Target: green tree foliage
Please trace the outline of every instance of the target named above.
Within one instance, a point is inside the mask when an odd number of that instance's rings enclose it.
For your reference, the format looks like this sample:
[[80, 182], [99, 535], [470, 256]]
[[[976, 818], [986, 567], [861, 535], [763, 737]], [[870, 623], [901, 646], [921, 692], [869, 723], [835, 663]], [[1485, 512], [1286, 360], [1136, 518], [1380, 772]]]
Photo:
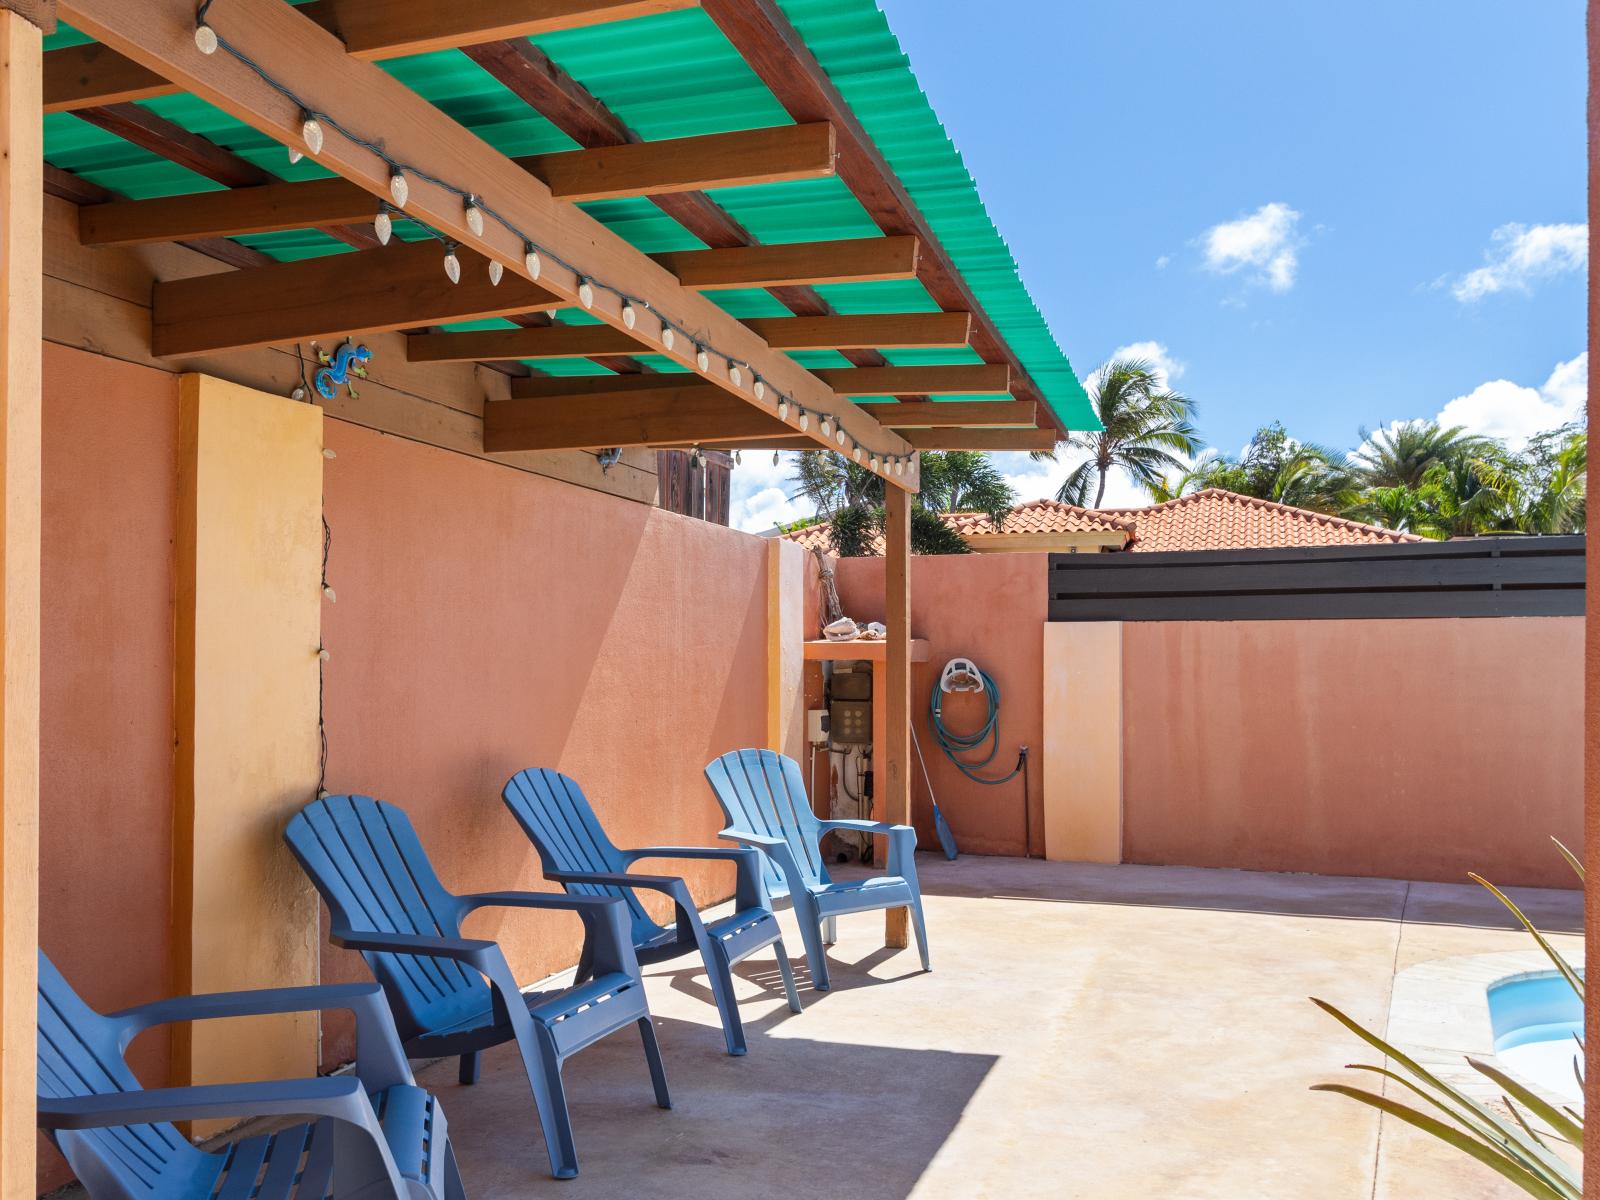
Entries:
[[1337, 513], [1353, 502], [1356, 491], [1353, 469], [1345, 452], [1292, 439], [1279, 422], [1259, 429], [1243, 454], [1235, 459], [1212, 452], [1203, 453], [1178, 479], [1175, 487], [1167, 487], [1165, 479], [1151, 493], [1158, 502], [1207, 488], [1217, 488], [1321, 512]]
[[[921, 454], [921, 486], [911, 512], [911, 549], [915, 554], [954, 554], [970, 552], [966, 542], [937, 516], [942, 512], [984, 512], [999, 524], [1016, 502], [1016, 495], [987, 454], [961, 451], [928, 451]], [[800, 453], [791, 480], [798, 485], [797, 495], [809, 498], [816, 508], [816, 521], [830, 521], [834, 552], [844, 557], [871, 555], [875, 539], [883, 530], [885, 481], [866, 468], [830, 451]]]
[[1104, 430], [1072, 434], [1067, 445], [1088, 452], [1088, 457], [1071, 471], [1057, 493], [1057, 500], [1075, 505], [1098, 507], [1103, 502], [1107, 479], [1113, 469], [1121, 469], [1147, 490], [1161, 484], [1169, 473], [1184, 471], [1184, 459], [1197, 454], [1202, 446], [1193, 424], [1194, 404], [1186, 397], [1161, 386], [1155, 365], [1143, 359], [1118, 359], [1109, 363], [1088, 382], [1089, 397]]

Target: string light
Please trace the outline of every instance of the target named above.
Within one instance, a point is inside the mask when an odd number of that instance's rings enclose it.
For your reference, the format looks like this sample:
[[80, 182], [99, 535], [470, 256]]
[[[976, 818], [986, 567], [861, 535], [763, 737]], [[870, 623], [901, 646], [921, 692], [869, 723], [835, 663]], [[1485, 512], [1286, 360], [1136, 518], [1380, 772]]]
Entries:
[[819, 425], [819, 431], [825, 437], [830, 436], [832, 431], [831, 421], [828, 415], [823, 415]]
[[[363, 136], [326, 111], [316, 109], [242, 50], [233, 45], [206, 21], [215, 0], [202, 0], [197, 9], [194, 39], [198, 51], [208, 55], [222, 49], [299, 110], [301, 142], [312, 156], [321, 154], [329, 130], [377, 158], [388, 171], [390, 201], [381, 204], [373, 225], [380, 244], [387, 245], [393, 236], [393, 217], [403, 215], [445, 245], [445, 270], [452, 282], [459, 282], [461, 269], [456, 243], [442, 231], [403, 211], [409, 200], [409, 175], [461, 199], [465, 227], [477, 238], [482, 238], [491, 220], [523, 243], [523, 267], [529, 279], [540, 279], [546, 255], [576, 279], [578, 302], [586, 309], [594, 308], [598, 287], [617, 298], [621, 323], [629, 330], [636, 328], [640, 308], [660, 319], [660, 345], [671, 353], [680, 333], [692, 341], [697, 369], [707, 373], [714, 350], [693, 333], [654, 310], [650, 304], [585, 274], [546, 248], [542, 248], [505, 216], [487, 204], [474, 192], [391, 155], [383, 139]], [[727, 380], [740, 389], [748, 372], [756, 399], [766, 399], [767, 382], [744, 361], [722, 354], [727, 364]], [[806, 431], [811, 415], [780, 388], [775, 388], [779, 418], [788, 421], [790, 407], [798, 410], [798, 429]], [[833, 432], [840, 447], [851, 440], [828, 414], [820, 414], [824, 437]], [[490, 281], [497, 285], [504, 276], [504, 264], [491, 257], [488, 267]], [[881, 459], [874, 453], [873, 462], [904, 475], [904, 459]], [[305, 153], [291, 146], [291, 160], [298, 161]]]
[[872, 471], [876, 473], [880, 468], [880, 457], [875, 453], [871, 455], [869, 464]]
[[863, 454], [863, 448], [858, 444], [854, 446], [852, 454], [853, 461], [859, 464], [862, 460]]

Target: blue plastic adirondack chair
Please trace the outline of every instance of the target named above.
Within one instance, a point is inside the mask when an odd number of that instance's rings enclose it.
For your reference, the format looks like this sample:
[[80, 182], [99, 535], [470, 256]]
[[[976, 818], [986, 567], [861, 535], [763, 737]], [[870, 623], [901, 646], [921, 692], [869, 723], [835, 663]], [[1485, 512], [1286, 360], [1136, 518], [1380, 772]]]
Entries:
[[[321, 1200], [332, 1193], [340, 1199], [465, 1200], [443, 1112], [429, 1093], [416, 1087], [380, 987], [370, 984], [277, 989], [174, 998], [104, 1016], [88, 1007], [41, 952], [38, 967], [37, 1124], [56, 1144], [94, 1200]], [[358, 1061], [355, 1075], [144, 1090], [124, 1063], [123, 1053], [136, 1034], [153, 1026], [172, 1022], [346, 1008], [358, 1018]], [[178, 1120], [283, 1116], [311, 1116], [313, 1121], [235, 1142], [217, 1153], [197, 1149], [171, 1123]]]
[[[731, 981], [731, 966], [764, 947], [774, 945], [790, 1009], [797, 1014], [802, 1009], [777, 920], [771, 911], [756, 852], [745, 848], [661, 847], [621, 850], [609, 840], [577, 782], [554, 769], [528, 769], [512, 777], [502, 792], [504, 801], [538, 851], [546, 878], [562, 883], [570, 894], [618, 896], [629, 908], [633, 946], [641, 963], [655, 963], [698, 952], [704, 961], [712, 993], [722, 1021], [729, 1055], [744, 1055], [746, 1044]], [[732, 860], [736, 865], [735, 913], [707, 926], [701, 919], [684, 880], [679, 877], [629, 874], [628, 867], [646, 858], [707, 859]], [[669, 894], [676, 906], [675, 929], [662, 926], [649, 915], [635, 893], [640, 888]]]
[[[444, 890], [403, 811], [364, 796], [330, 796], [307, 805], [286, 827], [285, 838], [331, 910], [333, 943], [360, 951], [390, 1000], [407, 1053], [418, 1058], [461, 1055], [460, 1082], [476, 1082], [481, 1051], [514, 1039], [531, 1085], [554, 1176], [565, 1179], [577, 1175], [577, 1159], [561, 1074], [565, 1058], [632, 1023], [639, 1030], [659, 1107], [671, 1108], [663, 1066], [622, 904], [613, 899], [511, 891], [459, 896]], [[538, 993], [521, 992], [497, 943], [460, 936], [461, 918], [478, 908], [495, 906], [570, 911], [584, 919], [587, 983]]]
[[[860, 820], [817, 820], [808, 799], [798, 762], [767, 749], [745, 749], [722, 755], [704, 769], [729, 826], [719, 836], [762, 850], [768, 887], [773, 898], [791, 897], [816, 988], [828, 991], [830, 984], [824, 946], [833, 942], [835, 918], [842, 914], [899, 907], [909, 908], [924, 971], [931, 969], [921, 899], [915, 867], [916, 834], [910, 826]], [[818, 845], [823, 835], [834, 830], [883, 834], [889, 838], [888, 875], [861, 880], [831, 881]]]

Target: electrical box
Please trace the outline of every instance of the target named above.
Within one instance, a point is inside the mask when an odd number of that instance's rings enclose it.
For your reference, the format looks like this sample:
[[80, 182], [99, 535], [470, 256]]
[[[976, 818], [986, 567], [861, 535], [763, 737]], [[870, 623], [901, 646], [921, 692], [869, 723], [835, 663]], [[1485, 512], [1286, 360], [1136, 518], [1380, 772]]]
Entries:
[[854, 746], [871, 744], [872, 738], [872, 702], [868, 700], [834, 699], [830, 704], [828, 715], [830, 728], [829, 733], [831, 744], [838, 746], [849, 745]]
[[809, 709], [807, 713], [807, 741], [813, 745], [824, 745], [829, 739], [830, 722], [828, 709]]
[[872, 677], [869, 664], [859, 668], [850, 670], [836, 669], [831, 677], [829, 685], [829, 695], [831, 700], [870, 700], [872, 696]]

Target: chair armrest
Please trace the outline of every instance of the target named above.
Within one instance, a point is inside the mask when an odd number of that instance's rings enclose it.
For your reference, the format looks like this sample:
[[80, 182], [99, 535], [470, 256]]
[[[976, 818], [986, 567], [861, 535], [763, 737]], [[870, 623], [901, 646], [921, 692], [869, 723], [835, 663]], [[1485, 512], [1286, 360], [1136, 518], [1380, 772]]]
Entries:
[[[704, 847], [658, 846], [623, 851], [623, 859], [626, 864], [649, 858], [674, 858], [690, 860], [704, 859], [732, 861], [736, 868], [736, 905], [741, 910], [756, 908], [771, 909], [771, 904], [764, 878], [760, 869], [757, 849], [750, 846], [726, 847]], [[721, 836], [732, 836], [725, 830]]]
[[549, 880], [566, 884], [571, 883], [630, 888], [642, 888], [671, 893], [682, 890], [683, 881], [679, 877], [622, 873], [571, 871], [546, 871], [544, 877]]
[[481, 971], [495, 959], [504, 960], [496, 943], [490, 940], [378, 931], [357, 931], [334, 927], [330, 932], [330, 941], [341, 947], [366, 952], [391, 953], [444, 958], [463, 962]]
[[[791, 895], [801, 892], [805, 889], [805, 878], [787, 842], [781, 838], [746, 832], [729, 827], [719, 832], [718, 836], [756, 849], [768, 856], [784, 877]], [[770, 896], [764, 879], [760, 871], [754, 871], [755, 883], [753, 890], [741, 879], [740, 907], [760, 907], [771, 908]], [[747, 897], [755, 903], [746, 904]]]
[[916, 833], [913, 827], [904, 824], [852, 819], [819, 821], [819, 836], [831, 831], [851, 831], [886, 836], [889, 840], [888, 874], [905, 878], [916, 887], [915, 857]]
[[462, 915], [481, 907], [515, 907], [572, 911], [584, 920], [586, 941], [591, 951], [590, 960], [597, 973], [618, 972], [640, 978], [641, 974], [628, 929], [627, 907], [620, 898], [601, 896], [577, 896], [568, 894], [518, 891], [505, 891], [456, 897]]
[[333, 1117], [375, 1130], [379, 1127], [362, 1083], [354, 1075], [157, 1089], [37, 1099], [37, 1125], [44, 1130], [76, 1130], [172, 1121], [290, 1115]]
[[348, 1009], [356, 1018], [358, 1034], [357, 1073], [369, 1092], [414, 1082], [400, 1043], [393, 1017], [378, 983], [348, 984], [266, 989], [174, 997], [112, 1013], [108, 1019], [120, 1022], [120, 1048], [125, 1050], [137, 1034], [158, 1024], [337, 1009]]

